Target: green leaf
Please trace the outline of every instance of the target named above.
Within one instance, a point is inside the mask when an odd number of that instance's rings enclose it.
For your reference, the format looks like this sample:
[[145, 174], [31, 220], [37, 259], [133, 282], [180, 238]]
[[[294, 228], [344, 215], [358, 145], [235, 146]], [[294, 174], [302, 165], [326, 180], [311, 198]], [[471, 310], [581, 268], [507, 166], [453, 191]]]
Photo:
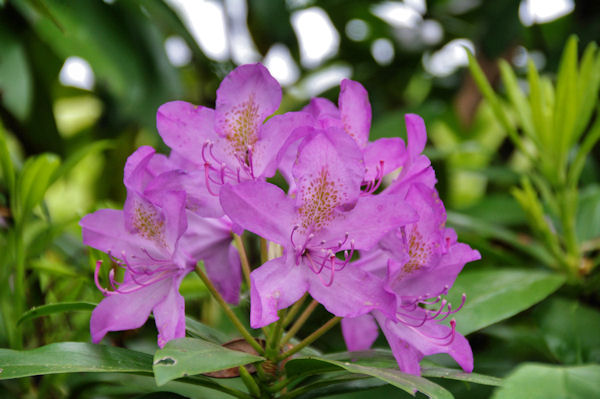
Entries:
[[2, 176], [10, 195], [14, 193], [15, 175], [14, 166], [11, 158], [6, 139], [6, 134], [3, 126], [0, 121], [0, 166], [2, 169]]
[[430, 398], [435, 399], [453, 398], [452, 394], [442, 387], [424, 378], [404, 373], [397, 369], [384, 368], [365, 366], [347, 361], [347, 362], [332, 360], [324, 358], [317, 359], [330, 363], [353, 373], [368, 375], [377, 378], [414, 395], [418, 391], [423, 393]]
[[[307, 384], [300, 387], [294, 391], [294, 398], [305, 399], [329, 397], [331, 395], [337, 395], [345, 393], [355, 393], [361, 391], [370, 391], [365, 393], [366, 397], [373, 397], [374, 393], [370, 393], [372, 389], [385, 386], [390, 390], [389, 395], [397, 396], [399, 392], [393, 387], [379, 379], [362, 375], [353, 374], [349, 374], [344, 371], [344, 375], [333, 376], [330, 374], [324, 376], [320, 376], [316, 381]], [[356, 397], [352, 394], [352, 398]], [[346, 397], [342, 396], [340, 399]]]
[[162, 385], [170, 381], [178, 378], [236, 367], [263, 360], [264, 358], [244, 352], [234, 351], [206, 341], [192, 338], [183, 338], [168, 342], [163, 349], [159, 349], [154, 356], [153, 368], [157, 385]]
[[[314, 356], [292, 359], [286, 363], [286, 370], [289, 375], [295, 375], [312, 372], [315, 373], [334, 370], [338, 367], [326, 362], [326, 360], [346, 361], [363, 366], [388, 369], [398, 368], [397, 363], [391, 350], [381, 349], [372, 349], [366, 351], [333, 353], [321, 356]], [[423, 377], [430, 377], [471, 382], [479, 384], [495, 386], [500, 386], [502, 382], [501, 378], [474, 373], [466, 373], [461, 370], [442, 367], [428, 360], [423, 360], [421, 363]]]
[[[568, 182], [571, 187], [576, 187], [580, 176], [585, 164], [586, 158], [589, 153], [600, 139], [600, 118], [596, 118], [596, 119], [583, 140], [577, 152], [575, 159], [572, 163], [568, 175]], [[600, 62], [599, 67], [600, 69]]]
[[541, 330], [544, 341], [552, 354], [564, 364], [600, 363], [600, 316], [600, 312], [577, 301], [558, 298], [552, 298], [542, 306], [537, 315], [538, 324]]
[[463, 229], [477, 233], [480, 237], [495, 239], [510, 245], [519, 250], [527, 254], [545, 264], [551, 264], [555, 261], [544, 247], [536, 243], [526, 243], [516, 234], [510, 230], [496, 224], [487, 222], [481, 217], [476, 218], [453, 212], [447, 212], [447, 216], [448, 224], [459, 229]]
[[19, 211], [14, 213], [16, 218], [21, 222], [28, 216], [32, 209], [42, 201], [45, 194], [52, 181], [52, 176], [60, 164], [60, 160], [55, 154], [42, 154], [35, 157], [29, 158], [26, 162], [17, 181], [17, 204]]
[[600, 397], [600, 365], [594, 365], [567, 367], [539, 364], [525, 364], [520, 366], [506, 378], [503, 386], [496, 391], [492, 397], [494, 399], [516, 399], [520, 398], [533, 399], [587, 399]]
[[195, 320], [189, 317], [186, 317], [186, 332], [194, 338], [199, 338], [205, 341], [208, 341], [217, 344], [222, 344], [226, 342], [230, 339], [226, 334], [220, 331], [205, 324]]
[[103, 87], [118, 100], [119, 112], [144, 122], [149, 128], [155, 126], [155, 111], [160, 104], [170, 99], [181, 97], [181, 84], [177, 71], [168, 61], [164, 47], [164, 37], [158, 29], [143, 12], [143, 8], [132, 2], [118, 2], [110, 5], [103, 2], [84, 0], [69, 3], [59, 0], [47, 0], [43, 2], [44, 8], [32, 6], [31, 2], [14, 1], [14, 5], [28, 21], [35, 33], [60, 57], [78, 56], [86, 60], [94, 71], [97, 84]]
[[466, 293], [466, 302], [462, 309], [454, 315], [456, 321], [457, 331], [465, 335], [510, 317], [524, 310], [541, 301], [561, 286], [565, 281], [565, 275], [531, 270], [499, 269], [492, 269], [488, 270], [466, 270], [460, 274], [447, 297], [452, 304], [460, 304], [462, 294]]
[[66, 302], [47, 304], [32, 308], [21, 316], [17, 323], [20, 324], [26, 321], [36, 318], [52, 314], [73, 311], [92, 311], [97, 305], [96, 303], [80, 301], [82, 302]]
[[534, 128], [532, 120], [531, 109], [525, 96], [518, 84], [517, 79], [512, 68], [505, 60], [501, 60], [499, 64], [500, 73], [508, 95], [514, 109], [518, 116], [523, 129], [527, 136], [536, 141], [539, 139]]
[[539, 75], [536, 67], [531, 58], [528, 62], [529, 99], [533, 125], [542, 148], [548, 148], [550, 133], [550, 118], [549, 109], [545, 106]]
[[388, 383], [414, 395], [417, 390], [433, 398], [452, 398], [451, 394], [440, 386], [424, 378], [403, 373], [397, 368], [397, 364], [390, 351], [384, 350], [372, 350], [359, 352], [345, 352], [321, 356], [313, 356], [291, 359], [285, 365], [286, 371], [289, 375], [316, 374], [320, 375], [327, 372], [344, 369], [353, 373], [368, 375]]
[[580, 243], [600, 237], [600, 185], [594, 185], [584, 188], [580, 193], [576, 219], [576, 232]]
[[578, 115], [574, 133], [573, 142], [579, 139], [588, 124], [593, 111], [598, 101], [596, 101], [600, 87], [600, 53], [597, 53], [597, 47], [596, 43], [592, 42], [586, 47], [581, 61], [578, 79], [577, 97], [578, 99]]
[[498, 120], [506, 130], [510, 138], [521, 151], [526, 155], [531, 155], [525, 147], [517, 131], [509, 119], [500, 102], [483, 71], [472, 54], [467, 49], [467, 53], [469, 62], [468, 66], [472, 76], [483, 96], [489, 104]]
[[[577, 91], [578, 87], [577, 76], [577, 44], [578, 40], [576, 36], [572, 35], [568, 40], [564, 50], [559, 68], [556, 85], [556, 97], [554, 111], [553, 140], [554, 150], [556, 154], [562, 154], [558, 161], [562, 161], [568, 151], [573, 143], [575, 125], [578, 114], [578, 102]], [[558, 167], [562, 167], [561, 163]]]
[[20, 351], [7, 349], [0, 349], [0, 380], [47, 374], [86, 372], [112, 372], [145, 374], [152, 373], [152, 357], [147, 354], [122, 348], [75, 342], [64, 342], [51, 344], [31, 350]]
[[133, 399], [186, 399], [187, 397], [171, 392], [164, 392], [160, 391], [162, 392], [156, 392], [140, 395], [142, 396], [137, 396]]
[[52, 176], [51, 181], [52, 183], [68, 173], [82, 160], [87, 156], [94, 153], [110, 148], [114, 148], [114, 143], [109, 140], [103, 140], [101, 141], [97, 141], [87, 145], [79, 149], [68, 157], [62, 164], [55, 172]]
[[33, 98], [33, 85], [31, 73], [25, 50], [25, 49], [18, 36], [9, 30], [9, 24], [0, 16], [0, 52], [0, 92], [2, 95], [0, 98], [1, 103], [20, 121], [24, 121], [29, 116]]
[[428, 366], [429, 362], [424, 362], [421, 369], [423, 377], [438, 378], [462, 381], [491, 386], [502, 386], [502, 379], [496, 377], [475, 373], [466, 373], [461, 370], [435, 366]]

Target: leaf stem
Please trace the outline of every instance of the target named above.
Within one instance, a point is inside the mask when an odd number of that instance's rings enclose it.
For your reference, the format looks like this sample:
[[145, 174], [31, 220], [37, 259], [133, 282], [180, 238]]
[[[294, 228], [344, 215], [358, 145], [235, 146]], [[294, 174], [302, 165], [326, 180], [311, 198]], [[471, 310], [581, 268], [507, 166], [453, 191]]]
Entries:
[[246, 329], [238, 318], [212, 283], [200, 266], [196, 266], [195, 270], [206, 286], [209, 291], [221, 306], [236, 328], [247, 342], [260, 354], [264, 354], [264, 350], [262, 347]]
[[329, 330], [340, 322], [342, 318], [337, 316], [335, 316], [328, 321], [322, 326], [307, 337], [295, 346], [289, 350], [278, 356], [278, 360], [280, 361], [285, 359], [293, 355], [306, 347], [319, 338]]
[[303, 312], [283, 338], [280, 343], [280, 345], [283, 345], [289, 341], [298, 331], [306, 321], [318, 305], [317, 301], [313, 299], [311, 302]]

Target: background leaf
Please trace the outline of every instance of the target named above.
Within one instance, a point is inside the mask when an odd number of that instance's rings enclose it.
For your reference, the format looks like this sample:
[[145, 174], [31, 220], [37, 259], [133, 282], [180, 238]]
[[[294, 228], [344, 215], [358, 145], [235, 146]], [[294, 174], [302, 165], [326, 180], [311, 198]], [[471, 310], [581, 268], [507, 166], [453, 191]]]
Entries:
[[581, 399], [586, 399], [600, 397], [600, 365], [593, 365], [570, 367], [536, 364], [525, 364], [520, 366], [505, 379], [504, 386], [498, 389], [491, 398], [496, 399]]
[[152, 373], [152, 357], [147, 354], [122, 348], [76, 342], [64, 342], [51, 344], [34, 349], [21, 351], [6, 349], [0, 349], [0, 380], [45, 374], [86, 372], [112, 372], [145, 374]]
[[466, 302], [462, 309], [454, 315], [457, 323], [457, 331], [465, 335], [510, 317], [526, 309], [539, 302], [555, 291], [564, 283], [565, 279], [564, 275], [532, 270], [494, 269], [488, 270], [465, 270], [460, 274], [447, 297], [452, 304], [459, 304], [461, 295], [466, 292]]
[[158, 350], [154, 355], [153, 368], [155, 375], [157, 385], [162, 385], [169, 381], [186, 376], [190, 376], [244, 365], [263, 360], [262, 357], [247, 353], [234, 351], [212, 343], [198, 339], [190, 338], [183, 338], [170, 341], [166, 344], [164, 348]]
[[66, 302], [46, 304], [31, 309], [23, 314], [18, 321], [18, 325], [24, 322], [35, 318], [52, 314], [73, 311], [92, 311], [97, 305], [96, 303], [79, 301], [81, 302]]

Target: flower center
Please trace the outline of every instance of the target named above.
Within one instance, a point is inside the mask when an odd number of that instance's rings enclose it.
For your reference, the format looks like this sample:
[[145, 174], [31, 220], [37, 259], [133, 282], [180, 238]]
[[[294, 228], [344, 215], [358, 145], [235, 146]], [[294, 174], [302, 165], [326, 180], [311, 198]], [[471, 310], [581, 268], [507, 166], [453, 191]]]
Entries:
[[260, 126], [260, 122], [259, 107], [256, 103], [252, 93], [247, 100], [237, 105], [225, 114], [227, 129], [227, 138], [231, 149], [232, 155], [239, 159], [244, 164], [249, 165], [248, 153], [250, 148], [255, 144], [258, 139], [257, 133]]
[[164, 238], [165, 223], [163, 218], [152, 205], [148, 204], [137, 203], [134, 209], [133, 226], [137, 232], [139, 234], [144, 238], [152, 241], [162, 247], [166, 247], [167, 245]]
[[318, 231], [329, 223], [334, 217], [334, 209], [341, 203], [342, 195], [339, 189], [331, 177], [326, 167], [323, 167], [315, 177], [309, 176], [307, 184], [301, 185], [302, 206], [299, 209], [301, 231], [305, 232], [309, 231]]

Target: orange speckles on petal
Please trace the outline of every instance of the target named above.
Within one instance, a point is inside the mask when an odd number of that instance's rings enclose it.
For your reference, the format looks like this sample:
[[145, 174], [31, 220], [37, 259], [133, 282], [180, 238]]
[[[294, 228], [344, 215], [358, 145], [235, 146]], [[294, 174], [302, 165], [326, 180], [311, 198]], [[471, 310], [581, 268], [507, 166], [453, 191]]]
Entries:
[[430, 243], [425, 241], [422, 235], [414, 225], [407, 228], [408, 247], [408, 251], [410, 259], [403, 267], [403, 274], [409, 274], [420, 269], [422, 267], [428, 262], [432, 252], [432, 247]]
[[164, 232], [165, 226], [164, 221], [161, 216], [154, 207], [141, 204], [137, 204], [134, 211], [134, 215], [133, 226], [143, 238], [153, 241], [159, 245], [165, 247], [166, 243], [164, 237]]
[[250, 95], [248, 99], [234, 107], [225, 114], [227, 134], [227, 139], [229, 142], [231, 151], [233, 155], [246, 161], [246, 154], [249, 146], [253, 146], [258, 139], [258, 131], [261, 121], [259, 111], [259, 107], [255, 100], [254, 95]]
[[346, 195], [343, 191], [339, 180], [336, 182], [332, 180], [326, 167], [323, 167], [317, 176], [310, 175], [304, 179], [307, 183], [301, 184], [301, 196], [303, 203], [299, 210], [301, 219], [300, 226], [304, 231], [311, 230], [318, 230], [324, 227], [333, 219], [335, 207], [341, 204]]

